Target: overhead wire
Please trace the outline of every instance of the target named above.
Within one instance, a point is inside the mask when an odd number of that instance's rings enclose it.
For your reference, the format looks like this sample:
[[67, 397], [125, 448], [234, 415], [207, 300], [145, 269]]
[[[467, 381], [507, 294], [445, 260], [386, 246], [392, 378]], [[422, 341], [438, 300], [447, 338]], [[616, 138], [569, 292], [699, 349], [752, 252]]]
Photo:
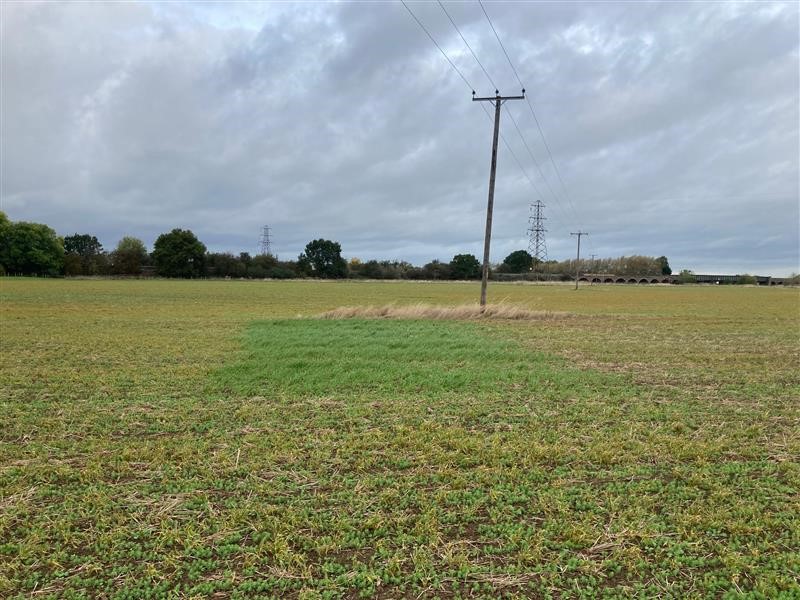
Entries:
[[[464, 75], [447, 55], [429, 31], [406, 3], [405, 0], [400, 1], [412, 17], [443, 56], [464, 82], [470, 90], [474, 92], [474, 88]], [[542, 195], [537, 185], [524, 168], [521, 162], [501, 132], [500, 137], [503, 143], [516, 162], [525, 178], [530, 184], [537, 195], [541, 197]], [[483, 110], [489, 120], [493, 122], [493, 118], [489, 113], [483, 103], [480, 103]], [[476, 61], [480, 64], [475, 54], [471, 49], [462, 34], [461, 38], [470, 50]], [[484, 72], [491, 83], [494, 85], [493, 80], [484, 68]], [[460, 34], [460, 32], [452, 19], [450, 19], [452, 24]], [[445, 9], [445, 14], [449, 15]]]
[[444, 13], [448, 18], [458, 34], [480, 67], [492, 86], [493, 89], [497, 89], [497, 87], [490, 75], [479, 59], [474, 51], [461, 32], [454, 20], [444, 6], [441, 0], [436, 0]]
[[[437, 0], [437, 2], [444, 13], [475, 60], [494, 89], [498, 87], [489, 73], [482, 63], [454, 20], [441, 1]], [[539, 164], [532, 152], [518, 125], [506, 106], [506, 112], [511, 118], [524, 144], [540, 175], [550, 190], [564, 216], [566, 216], [561, 206], [558, 197], [552, 189]], [[512, 155], [526, 178], [530, 183], [539, 197], [544, 197], [534, 180], [527, 173], [519, 159], [504, 136], [500, 133], [503, 143]], [[483, 104], [482, 108], [489, 119], [493, 119]], [[565, 220], [569, 221], [568, 216]]]
[[471, 89], [474, 93], [474, 87], [469, 82], [463, 74], [447, 55], [439, 45], [421, 21], [416, 16], [404, 0], [401, 0], [403, 5], [412, 17], [423, 30], [451, 66], [458, 74], [470, 90]]
[[[526, 95], [525, 99], [533, 117], [540, 135], [542, 139], [551, 163], [564, 192], [564, 195], [568, 202], [576, 220], [579, 224], [580, 219], [553, 156], [545, 135], [528, 96]], [[477, 0], [480, 6], [517, 80], [522, 89], [524, 85], [508, 53], [483, 4], [482, 0]]]
[[506, 105], [506, 113], [514, 125], [516, 130], [519, 135], [522, 142], [538, 171], [541, 177], [544, 181], [553, 197], [556, 201], [556, 205], [567, 221], [571, 220], [563, 207], [559, 197], [555, 192], [550, 184], [549, 180], [545, 177], [540, 165], [530, 148], [527, 141], [511, 111], [510, 111]]
[[[499, 136], [504, 145], [513, 158], [525, 178], [529, 183], [538, 197], [543, 197], [543, 195], [536, 184], [534, 179], [530, 177], [519, 158], [513, 150], [503, 134], [499, 132]], [[482, 103], [482, 107], [485, 113], [492, 123], [494, 119], [484, 105]], [[558, 217], [552, 217], [554, 221], [558, 222], [563, 228], [565, 226]]]
[[[539, 174], [556, 201], [556, 205], [568, 221], [571, 220], [565, 213], [558, 196], [551, 186], [542, 169], [531, 150], [529, 145], [510, 110], [506, 106], [506, 112], [511, 119], [521, 139]], [[482, 63], [454, 20], [441, 1], [442, 0], [436, 0], [440, 7], [451, 23], [465, 45], [479, 66], [494, 89], [497, 89], [495, 82]], [[490, 24], [506, 56], [519, 82], [519, 78], [501, 41], [490, 20]], [[525, 175], [531, 182], [539, 197], [543, 196], [533, 181], [526, 173]], [[504, 139], [504, 144], [510, 149], [508, 142]], [[511, 151], [513, 155], [522, 168], [520, 163], [515, 154]]]
[[[404, 0], [400, 0], [403, 5], [414, 20], [425, 33], [449, 64], [456, 72], [469, 89], [474, 93], [474, 88], [463, 74], [445, 52], [422, 22], [414, 13]], [[514, 159], [524, 177], [530, 184], [537, 196], [542, 197], [542, 195], [534, 180], [530, 177], [503, 134], [499, 133], [500, 138], [506, 148]], [[477, 62], [481, 67], [492, 85], [494, 85], [493, 80], [478, 59], [454, 22], [440, 2], [443, 10], [448, 17]], [[479, 103], [490, 122], [495, 121], [489, 113], [483, 103]], [[555, 220], [560, 222], [560, 218]]]
[[495, 28], [491, 20], [488, 15], [484, 6], [481, 0], [478, 0], [482, 10], [488, 21], [491, 28], [494, 33], [496, 38], [512, 69], [522, 89], [524, 87], [518, 74]]
[[563, 190], [566, 198], [576, 218], [580, 221], [577, 211], [575, 208], [559, 170], [557, 164], [554, 159], [550, 148], [530, 100], [526, 96], [526, 100], [539, 132], [555, 172]]

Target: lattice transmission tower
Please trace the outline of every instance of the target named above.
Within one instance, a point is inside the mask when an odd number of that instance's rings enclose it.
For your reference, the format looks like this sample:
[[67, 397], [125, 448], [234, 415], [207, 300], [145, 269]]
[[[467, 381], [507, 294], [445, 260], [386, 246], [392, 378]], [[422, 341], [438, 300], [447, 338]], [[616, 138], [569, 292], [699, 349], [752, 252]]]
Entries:
[[271, 229], [268, 225], [264, 225], [262, 231], [259, 243], [259, 253], [263, 255], [272, 255]]
[[545, 240], [545, 231], [544, 222], [547, 218], [543, 216], [543, 209], [545, 206], [539, 199], [536, 202], [530, 205], [531, 214], [529, 217], [529, 224], [528, 233], [529, 237], [528, 252], [538, 263], [543, 263], [547, 261], [547, 252]]

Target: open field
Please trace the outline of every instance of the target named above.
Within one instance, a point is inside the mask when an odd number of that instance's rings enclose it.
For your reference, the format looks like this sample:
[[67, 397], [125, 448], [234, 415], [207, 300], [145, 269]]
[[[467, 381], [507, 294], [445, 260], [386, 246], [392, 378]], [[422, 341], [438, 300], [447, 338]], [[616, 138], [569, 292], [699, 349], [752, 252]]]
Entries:
[[290, 597], [681, 598], [800, 598], [800, 290], [735, 287], [585, 287], [491, 284], [489, 299], [561, 314], [545, 319], [505, 321], [298, 319], [342, 306], [424, 303], [454, 305], [475, 300], [479, 284], [452, 283], [93, 281], [1, 279], [0, 284], [0, 411], [0, 598]]

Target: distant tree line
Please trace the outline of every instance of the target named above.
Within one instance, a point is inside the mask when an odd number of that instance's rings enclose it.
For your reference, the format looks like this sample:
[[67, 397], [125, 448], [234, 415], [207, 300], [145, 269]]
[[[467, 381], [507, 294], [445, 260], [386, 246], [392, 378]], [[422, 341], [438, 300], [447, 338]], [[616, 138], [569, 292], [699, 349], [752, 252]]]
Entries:
[[[457, 254], [448, 262], [433, 260], [420, 267], [404, 261], [343, 259], [339, 242], [323, 239], [311, 240], [295, 261], [280, 261], [276, 256], [210, 252], [192, 231], [177, 228], [159, 235], [150, 253], [142, 241], [134, 237], [124, 236], [113, 250], [107, 252], [94, 235], [76, 233], [62, 238], [51, 228], [43, 224], [11, 221], [0, 211], [0, 275], [75, 276], [131, 276], [152, 275], [171, 278], [213, 278], [286, 279], [306, 277], [341, 279], [473, 280], [481, 278], [481, 263], [473, 254]], [[539, 262], [524, 250], [517, 250], [508, 255], [501, 263], [492, 266], [492, 272], [509, 274], [538, 273], [556, 278], [571, 279], [578, 267], [581, 273], [600, 273], [627, 276], [670, 275], [672, 271], [666, 257], [631, 256], [607, 259], [581, 260], [579, 265], [573, 260]], [[690, 283], [695, 280], [691, 271], [682, 271], [676, 278], [679, 282]], [[742, 275], [739, 283], [756, 281], [750, 276]]]
[[551, 275], [565, 274], [572, 275], [578, 270], [583, 273], [611, 274], [621, 276], [638, 276], [671, 275], [672, 271], [666, 256], [654, 257], [634, 255], [615, 258], [589, 259], [581, 259], [579, 263], [573, 259], [562, 261], [539, 261], [523, 250], [519, 250], [510, 254], [497, 268], [498, 272], [511, 273], [535, 272]]
[[42, 224], [11, 221], [0, 211], [0, 274], [48, 276], [138, 276], [145, 274], [174, 278], [220, 278], [285, 279], [308, 277], [339, 279], [345, 278], [392, 279], [476, 279], [480, 277], [480, 264], [475, 256], [468, 254], [457, 254], [448, 264], [435, 260], [420, 268], [403, 261], [361, 261], [353, 258], [348, 262], [341, 256], [341, 244], [320, 238], [309, 242], [295, 261], [279, 261], [276, 256], [208, 252], [206, 247], [191, 230], [176, 229], [160, 235], [149, 253], [143, 241], [134, 237], [124, 236], [113, 250], [106, 251], [95, 235], [77, 233], [61, 238], [52, 228]]

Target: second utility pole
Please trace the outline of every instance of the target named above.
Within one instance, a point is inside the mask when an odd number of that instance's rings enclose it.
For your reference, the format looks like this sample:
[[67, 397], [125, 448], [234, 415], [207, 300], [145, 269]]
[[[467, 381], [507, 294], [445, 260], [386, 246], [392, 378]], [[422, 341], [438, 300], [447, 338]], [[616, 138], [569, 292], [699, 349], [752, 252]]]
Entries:
[[575, 289], [578, 290], [578, 284], [580, 269], [580, 240], [582, 235], [588, 235], [588, 233], [580, 231], [578, 232], [571, 232], [570, 235], [577, 236], [577, 249], [576, 266], [575, 285]]
[[495, 112], [494, 129], [488, 197], [483, 263], [480, 302], [482, 309], [486, 304], [486, 293], [488, 281], [489, 266], [490, 244], [496, 172], [500, 114], [502, 103], [507, 100], [513, 100], [524, 99], [525, 90], [523, 88], [521, 96], [514, 96], [504, 97], [500, 96], [499, 90], [495, 90], [497, 96], [493, 97], [475, 97], [475, 92], [473, 91], [473, 101], [489, 101], [493, 103], [495, 107]]

